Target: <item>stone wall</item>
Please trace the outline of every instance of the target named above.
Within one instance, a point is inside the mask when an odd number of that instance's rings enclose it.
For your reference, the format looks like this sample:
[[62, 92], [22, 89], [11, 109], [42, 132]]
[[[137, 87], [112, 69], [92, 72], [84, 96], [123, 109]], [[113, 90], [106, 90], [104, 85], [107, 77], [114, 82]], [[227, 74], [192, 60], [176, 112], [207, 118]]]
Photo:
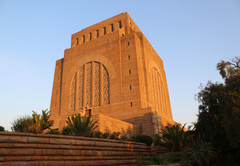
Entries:
[[74, 166], [81, 165], [92, 166], [96, 165], [101, 166], [114, 165], [118, 166], [122, 165], [126, 166], [135, 165], [136, 161], [135, 160], [138, 153], [140, 153], [143, 155], [151, 155], [151, 147], [143, 143], [129, 142], [114, 140], [101, 139], [81, 137], [67, 136], [62, 136], [42, 134], [16, 133], [18, 132], [0, 132], [0, 166], [10, 166], [14, 165], [21, 166], [21, 165], [28, 166], [42, 165], [61, 166], [61, 165]]
[[111, 133], [115, 131], [116, 132], [121, 132], [122, 135], [126, 135], [126, 134], [130, 135], [137, 132], [137, 129], [134, 130], [134, 128], [133, 124], [122, 121], [118, 119], [114, 118], [101, 114], [94, 115], [94, 114], [92, 115], [93, 121], [97, 121], [96, 125], [99, 126], [96, 129], [96, 131], [101, 131], [103, 133], [107, 132]]

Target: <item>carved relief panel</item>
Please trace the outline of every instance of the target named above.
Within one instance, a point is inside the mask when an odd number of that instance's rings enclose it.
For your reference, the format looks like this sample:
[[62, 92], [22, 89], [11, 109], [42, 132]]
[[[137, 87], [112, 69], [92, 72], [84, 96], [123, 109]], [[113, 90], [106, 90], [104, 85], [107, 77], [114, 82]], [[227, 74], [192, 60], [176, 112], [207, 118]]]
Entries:
[[71, 83], [70, 90], [70, 111], [80, 110], [88, 106], [92, 106], [96, 107], [97, 106], [106, 105], [110, 104], [110, 98], [109, 75], [107, 70], [105, 66], [99, 62], [92, 61], [83, 65], [76, 73]]
[[152, 83], [153, 99], [153, 103], [156, 108], [162, 113], [168, 114], [168, 111], [166, 105], [166, 97], [165, 93], [166, 93], [163, 87], [163, 82], [159, 73], [157, 69], [155, 68], [153, 68], [152, 71]]

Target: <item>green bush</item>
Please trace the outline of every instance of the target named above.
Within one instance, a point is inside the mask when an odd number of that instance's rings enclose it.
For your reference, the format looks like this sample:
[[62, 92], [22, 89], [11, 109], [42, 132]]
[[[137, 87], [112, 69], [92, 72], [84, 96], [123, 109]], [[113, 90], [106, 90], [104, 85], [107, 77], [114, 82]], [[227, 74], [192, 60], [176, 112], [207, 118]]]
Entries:
[[121, 136], [120, 140], [127, 141], [129, 140], [127, 136]]
[[120, 132], [116, 132], [114, 131], [109, 137], [109, 139], [119, 139], [119, 136], [122, 134]]
[[24, 116], [20, 117], [17, 119], [13, 121], [12, 126], [11, 128], [13, 132], [19, 132], [36, 133], [43, 133], [43, 130], [48, 129], [53, 125], [53, 120], [50, 120], [50, 112], [46, 109], [47, 110], [42, 110], [42, 115], [37, 113], [33, 111], [32, 116]]
[[56, 130], [52, 129], [54, 130], [49, 130], [49, 131], [44, 134], [47, 134], [60, 135], [61, 134], [60, 131]]
[[66, 122], [68, 126], [64, 129], [63, 133], [66, 135], [84, 136], [91, 136], [91, 134], [95, 128], [99, 127], [94, 125], [98, 122], [97, 121], [93, 122], [92, 116], [90, 115], [87, 117], [85, 114], [82, 118], [80, 114], [77, 115], [72, 115], [70, 118], [69, 116]]
[[140, 156], [137, 156], [136, 162], [137, 160], [137, 165], [163, 165], [175, 163], [179, 161], [179, 158], [173, 154], [169, 154], [171, 155], [165, 155], [167, 156], [163, 155], [157, 156], [158, 155], [152, 156], [147, 156], [144, 158]]
[[102, 132], [98, 131], [96, 131], [94, 132], [95, 138], [102, 138]]
[[0, 131], [5, 131], [4, 127], [0, 126]]
[[136, 133], [130, 136], [130, 140], [133, 141], [137, 142], [137, 136], [140, 134]]
[[150, 136], [146, 135], [138, 135], [137, 137], [137, 141], [141, 142], [142, 143], [146, 143], [149, 147], [153, 142], [153, 140]]
[[181, 147], [185, 147], [189, 145], [190, 140], [192, 136], [187, 132], [184, 131], [185, 124], [182, 128], [181, 125], [177, 124], [178, 125], [174, 125], [171, 127], [166, 126], [164, 130], [163, 128], [159, 133], [154, 135], [155, 137], [155, 143], [159, 145], [162, 145], [169, 149], [171, 151], [180, 151]]
[[34, 125], [33, 122], [33, 117], [25, 115], [25, 116], [20, 117], [15, 120], [12, 122], [12, 126], [11, 128], [13, 132], [25, 132], [29, 133], [29, 132], [31, 133], [35, 131]]
[[110, 136], [110, 133], [108, 132], [106, 132], [102, 134], [102, 137], [106, 139]]

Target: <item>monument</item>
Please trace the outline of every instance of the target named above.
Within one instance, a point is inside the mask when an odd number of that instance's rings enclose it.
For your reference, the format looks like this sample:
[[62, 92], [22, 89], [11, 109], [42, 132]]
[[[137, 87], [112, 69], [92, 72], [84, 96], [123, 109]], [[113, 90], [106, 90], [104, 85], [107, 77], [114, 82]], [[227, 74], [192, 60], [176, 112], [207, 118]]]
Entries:
[[[64, 58], [57, 60], [55, 70], [50, 110], [51, 116], [54, 120], [54, 128], [62, 129], [68, 116], [75, 114], [87, 115], [92, 114], [94, 120], [98, 121], [98, 130], [103, 132], [107, 130], [125, 132], [131, 132], [151, 135], [159, 130], [159, 126], [170, 126], [174, 124], [171, 109], [167, 84], [163, 62], [141, 31], [127, 13], [123, 13], [86, 28], [72, 35], [71, 42], [71, 48], [65, 50], [64, 54]], [[162, 124], [156, 124], [154, 120], [154, 115], [161, 117], [157, 122]]]

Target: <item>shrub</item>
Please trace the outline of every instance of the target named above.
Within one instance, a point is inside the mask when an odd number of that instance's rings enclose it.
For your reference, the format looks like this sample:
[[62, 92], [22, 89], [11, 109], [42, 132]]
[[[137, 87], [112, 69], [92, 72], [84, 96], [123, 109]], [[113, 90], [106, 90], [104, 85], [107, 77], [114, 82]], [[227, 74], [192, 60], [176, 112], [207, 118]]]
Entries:
[[30, 133], [35, 131], [33, 124], [33, 117], [25, 115], [25, 116], [20, 117], [15, 120], [12, 122], [12, 126], [11, 128], [13, 132], [25, 132], [29, 133], [30, 131]]
[[98, 131], [95, 131], [94, 133], [96, 138], [102, 138], [102, 132]]
[[162, 145], [168, 148], [169, 150], [174, 151], [180, 151], [180, 148], [183, 147], [188, 146], [190, 141], [191, 135], [189, 135], [189, 133], [184, 131], [184, 128], [185, 124], [182, 128], [179, 124], [175, 125], [174, 125], [171, 127], [166, 126], [164, 130], [163, 128], [158, 134], [155, 134], [155, 143], [158, 144]]
[[115, 131], [108, 137], [111, 139], [119, 139], [119, 136], [122, 134], [119, 132], [115, 132]]
[[194, 143], [189, 147], [184, 149], [183, 154], [182, 152], [181, 160], [179, 163], [182, 165], [187, 166], [192, 164], [200, 166], [203, 165], [212, 165], [216, 157], [217, 152], [216, 154], [215, 150], [210, 142], [206, 142], [201, 140], [197, 140], [196, 142], [192, 142]]
[[150, 136], [146, 135], [138, 135], [137, 137], [137, 141], [141, 142], [142, 143], [146, 143], [149, 147], [153, 142], [153, 140]]
[[74, 135], [73, 132], [72, 128], [68, 126], [64, 127], [62, 130], [62, 134], [65, 135]]
[[131, 140], [137, 142], [137, 136], [140, 134], [136, 133], [130, 136], [130, 138]]
[[49, 130], [49, 131], [44, 134], [47, 134], [60, 135], [61, 134], [60, 131], [56, 130], [52, 129], [54, 130]]
[[47, 110], [42, 110], [42, 115], [37, 113], [33, 111], [32, 116], [26, 116], [20, 117], [17, 119], [13, 121], [11, 129], [15, 132], [19, 132], [36, 133], [41, 133], [44, 131], [42, 130], [49, 129], [53, 124], [53, 120], [49, 120], [50, 118], [50, 112], [46, 109]]
[[102, 137], [106, 139], [110, 136], [110, 133], [108, 132], [106, 132], [102, 134]]
[[73, 134], [77, 136], [90, 136], [93, 130], [99, 126], [95, 126], [95, 125], [97, 122], [96, 120], [94, 123], [91, 117], [91, 114], [87, 117], [85, 114], [82, 118], [80, 114], [76, 115], [72, 115], [70, 119], [68, 116], [68, 120], [65, 122], [69, 125], [67, 127], [68, 132], [66, 132], [66, 135], [71, 134]]
[[164, 156], [166, 155], [155, 156], [157, 155], [153, 156], [147, 156], [144, 158], [140, 156], [137, 156], [136, 162], [137, 160], [137, 165], [163, 165], [175, 163], [180, 160], [179, 159], [179, 158], [174, 155], [175, 154], [172, 154], [168, 155]]
[[120, 140], [126, 141], [130, 140], [126, 137], [128, 136], [121, 136]]
[[5, 130], [3, 126], [0, 126], [0, 131], [5, 131]]

